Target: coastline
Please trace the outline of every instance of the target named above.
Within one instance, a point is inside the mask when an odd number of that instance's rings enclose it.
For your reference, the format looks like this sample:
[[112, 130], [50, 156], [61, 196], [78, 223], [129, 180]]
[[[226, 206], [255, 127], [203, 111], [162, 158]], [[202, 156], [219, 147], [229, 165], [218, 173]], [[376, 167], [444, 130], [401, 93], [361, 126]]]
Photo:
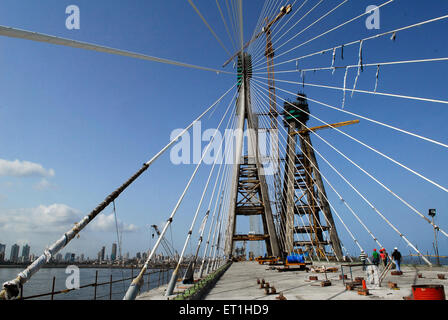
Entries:
[[[127, 265], [123, 266], [117, 265], [109, 265], [101, 264], [103, 265], [95, 264], [81, 264], [73, 263], [71, 264], [48, 264], [43, 266], [42, 268], [66, 268], [69, 266], [76, 266], [81, 269], [83, 268], [106, 269], [140, 269], [144, 266], [140, 265]], [[0, 269], [12, 269], [16, 268], [23, 269], [27, 268], [30, 264], [17, 264], [13, 265], [0, 265]], [[173, 268], [173, 264], [152, 264], [150, 269], [156, 269]]]

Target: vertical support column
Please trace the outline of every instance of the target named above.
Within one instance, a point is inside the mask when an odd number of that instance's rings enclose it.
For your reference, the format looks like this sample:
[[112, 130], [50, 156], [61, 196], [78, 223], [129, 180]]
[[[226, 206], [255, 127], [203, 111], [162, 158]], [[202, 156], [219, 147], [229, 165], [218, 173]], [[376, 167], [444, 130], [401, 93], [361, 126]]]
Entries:
[[323, 236], [319, 214], [319, 204], [317, 200], [317, 196], [315, 190], [315, 183], [313, 173], [313, 169], [312, 165], [310, 161], [310, 149], [309, 145], [305, 141], [307, 136], [309, 141], [309, 134], [308, 132], [304, 134], [299, 134], [299, 138], [302, 151], [304, 155], [303, 160], [303, 164], [305, 171], [305, 191], [309, 212], [310, 229], [311, 241], [315, 247], [316, 252], [323, 257], [325, 256], [325, 251], [323, 246], [321, 246], [321, 242], [323, 242]]
[[[283, 193], [283, 205], [287, 208], [282, 211], [282, 230], [285, 230], [285, 237], [286, 247], [290, 247], [290, 237], [294, 237], [294, 233], [308, 233], [310, 237], [310, 241], [293, 241], [293, 247], [312, 245], [321, 258], [325, 256], [325, 246], [331, 245], [334, 253], [338, 260], [342, 260], [342, 247], [336, 229], [320, 173], [311, 142], [309, 130], [307, 130], [306, 124], [309, 119], [309, 110], [306, 95], [299, 93], [295, 102], [285, 102], [284, 122], [288, 127], [288, 142], [285, 166]], [[300, 215], [308, 215], [310, 223], [308, 226], [293, 228], [291, 234], [288, 225], [288, 218], [291, 210]], [[296, 209], [294, 193], [298, 188], [303, 193], [299, 200], [303, 205], [299, 204]], [[300, 143], [301, 154], [296, 155], [296, 146]], [[324, 215], [326, 224], [321, 223], [320, 210]], [[328, 232], [329, 237], [328, 241], [324, 241], [324, 232]], [[297, 155], [300, 163], [294, 162]], [[295, 181], [293, 187], [291, 185], [291, 180]]]
[[[237, 104], [237, 110], [238, 122], [235, 134], [235, 141], [236, 139], [233, 173], [233, 178], [231, 188], [229, 209], [229, 213], [228, 215], [229, 219], [225, 249], [225, 256], [230, 257], [233, 250], [233, 234], [235, 233], [236, 221], [235, 211], [238, 191], [237, 191], [239, 176], [239, 169], [241, 161], [243, 142], [243, 138], [245, 118], [246, 98], [245, 99], [246, 92], [245, 81], [244, 76], [239, 90], [239, 94]], [[244, 55], [240, 58], [244, 61]]]
[[[240, 90], [237, 105], [237, 114], [239, 118], [235, 136], [236, 141], [233, 180], [231, 187], [229, 210], [229, 222], [226, 235], [225, 253], [227, 257], [231, 257], [234, 245], [234, 238], [236, 227], [237, 202], [238, 204], [238, 215], [262, 215], [263, 228], [265, 233], [262, 236], [266, 244], [267, 254], [272, 255], [279, 256], [280, 252], [274, 223], [266, 180], [264, 171], [261, 163], [258, 142], [258, 129], [257, 120], [253, 114], [251, 108], [249, 89], [250, 88], [251, 66], [250, 56], [245, 53], [243, 53], [240, 59], [243, 62], [242, 67], [242, 74]], [[250, 161], [254, 160], [254, 164], [243, 163], [247, 168], [241, 168], [242, 164], [243, 142], [243, 133], [246, 119], [247, 120], [248, 138], [249, 143], [248, 154]], [[248, 193], [248, 197], [238, 201], [238, 194], [242, 192]], [[251, 179], [247, 180], [248, 177], [240, 177], [242, 170], [251, 175]], [[254, 210], [254, 201], [257, 201], [258, 212], [247, 212], [247, 210]], [[242, 240], [252, 240], [247, 234]], [[252, 186], [248, 189], [248, 185]]]
[[295, 174], [296, 140], [295, 135], [296, 125], [293, 121], [288, 128], [287, 149], [285, 162], [284, 183], [285, 188], [284, 193], [286, 198], [285, 205], [282, 216], [284, 236], [284, 249], [286, 254], [290, 253], [294, 248], [294, 225], [295, 203]]
[[248, 128], [253, 134], [256, 142], [255, 149], [255, 157], [258, 175], [258, 178], [260, 182], [261, 200], [263, 204], [264, 210], [262, 217], [263, 227], [264, 231], [269, 234], [269, 239], [266, 239], [266, 246], [268, 255], [277, 257], [281, 254], [274, 222], [266, 179], [264, 170], [261, 162], [261, 158], [259, 150], [258, 137], [258, 120], [252, 112], [249, 96], [249, 93], [246, 98], [247, 100], [247, 106], [246, 110], [248, 123]]
[[322, 209], [327, 221], [329, 229], [329, 235], [330, 239], [334, 252], [338, 259], [342, 260], [343, 256], [341, 245], [336, 228], [329, 204], [327, 200], [327, 196], [317, 161], [315, 155], [314, 149], [312, 147], [312, 143], [310, 137], [308, 133], [302, 136], [305, 142], [304, 145], [307, 145], [307, 153], [310, 160], [313, 173], [315, 181], [318, 187], [318, 191], [320, 203], [320, 206]]

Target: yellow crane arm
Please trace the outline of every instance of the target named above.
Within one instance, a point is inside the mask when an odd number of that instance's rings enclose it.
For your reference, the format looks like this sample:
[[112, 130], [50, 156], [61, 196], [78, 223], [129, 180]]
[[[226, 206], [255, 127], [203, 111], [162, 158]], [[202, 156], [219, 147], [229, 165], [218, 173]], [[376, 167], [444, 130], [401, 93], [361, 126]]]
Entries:
[[294, 132], [293, 134], [303, 134], [307, 132], [321, 130], [321, 129], [332, 128], [340, 127], [359, 123], [359, 120], [351, 120], [349, 121], [341, 122], [333, 124], [320, 126], [315, 127], [302, 130]]
[[272, 21], [267, 24], [267, 26], [262, 29], [262, 33], [271, 28], [273, 24], [274, 24], [279, 20], [285, 15], [290, 13], [292, 9], [292, 5], [290, 4], [286, 5], [288, 6], [284, 6], [280, 8], [280, 12]]

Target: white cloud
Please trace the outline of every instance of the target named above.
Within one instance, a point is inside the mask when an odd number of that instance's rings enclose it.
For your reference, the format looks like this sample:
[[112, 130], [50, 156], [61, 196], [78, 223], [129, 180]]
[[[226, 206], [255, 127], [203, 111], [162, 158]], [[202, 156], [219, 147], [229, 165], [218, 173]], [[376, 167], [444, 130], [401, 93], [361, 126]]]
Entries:
[[[78, 210], [70, 207], [64, 204], [54, 204], [47, 206], [43, 205], [33, 208], [27, 208], [4, 210], [0, 210], [0, 241], [11, 245], [20, 241], [21, 244], [28, 243], [32, 248], [33, 252], [38, 252], [53, 243], [85, 216], [85, 214]], [[77, 245], [80, 251], [86, 252], [96, 246], [96, 242], [92, 243], [92, 239], [99, 238], [104, 240], [104, 232], [116, 232], [114, 214], [109, 215], [99, 214], [80, 234], [80, 239], [76, 239], [75, 245]], [[118, 221], [119, 228], [120, 232], [126, 233], [138, 231], [138, 228], [134, 225]]]
[[29, 176], [54, 177], [55, 173], [53, 169], [46, 169], [40, 164], [27, 161], [23, 161], [17, 160], [11, 161], [0, 159], [0, 176], [28, 177]]
[[[94, 221], [93, 221], [90, 229], [93, 231], [101, 231], [110, 232], [114, 231], [115, 233], [116, 229], [115, 218], [113, 213], [109, 214], [111, 215], [100, 214], [96, 217]], [[131, 224], [124, 223], [118, 219], [118, 226], [119, 232], [132, 232], [137, 230], [138, 229], [135, 225]]]
[[[13, 209], [0, 212], [0, 231], [7, 231], [15, 233], [62, 233], [67, 231], [83, 218], [84, 214], [78, 210], [70, 207], [64, 204], [53, 204], [48, 206], [41, 205], [35, 208]], [[110, 215], [100, 214], [91, 222], [86, 230], [105, 232], [116, 231], [115, 219], [113, 212]], [[133, 224], [129, 224], [122, 222], [119, 218], [118, 222], [119, 232], [130, 232], [137, 231], [138, 227]]]
[[41, 191], [56, 187], [55, 186], [55, 185], [49, 182], [46, 178], [42, 178], [38, 183], [33, 186], [34, 189]]
[[7, 231], [18, 234], [23, 233], [56, 233], [65, 232], [72, 226], [81, 219], [82, 215], [81, 212], [66, 205], [62, 204], [53, 204], [48, 206], [41, 205], [35, 208], [14, 209], [1, 212], [0, 217], [0, 230]]

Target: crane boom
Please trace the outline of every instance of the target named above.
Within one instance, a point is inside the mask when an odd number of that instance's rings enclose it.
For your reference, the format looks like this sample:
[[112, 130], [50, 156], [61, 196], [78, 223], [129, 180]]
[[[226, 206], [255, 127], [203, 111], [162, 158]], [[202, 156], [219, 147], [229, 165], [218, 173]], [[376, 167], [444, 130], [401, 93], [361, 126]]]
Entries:
[[289, 5], [285, 7], [281, 7], [280, 12], [276, 17], [276, 18], [269, 23], [266, 27], [263, 27], [261, 32], [260, 32], [254, 37], [245, 44], [242, 49], [238, 51], [225, 62], [222, 67], [226, 67], [233, 59], [241, 53], [241, 51], [245, 49], [252, 43], [268, 30], [269, 30], [272, 25], [285, 15], [289, 13], [292, 9], [292, 5]]
[[332, 124], [319, 126], [306, 129], [294, 132], [293, 134], [303, 134], [307, 132], [320, 130], [323, 129], [340, 127], [349, 125], [354, 124], [356, 124], [360, 122], [359, 120], [351, 120], [349, 121], [341, 122]]

